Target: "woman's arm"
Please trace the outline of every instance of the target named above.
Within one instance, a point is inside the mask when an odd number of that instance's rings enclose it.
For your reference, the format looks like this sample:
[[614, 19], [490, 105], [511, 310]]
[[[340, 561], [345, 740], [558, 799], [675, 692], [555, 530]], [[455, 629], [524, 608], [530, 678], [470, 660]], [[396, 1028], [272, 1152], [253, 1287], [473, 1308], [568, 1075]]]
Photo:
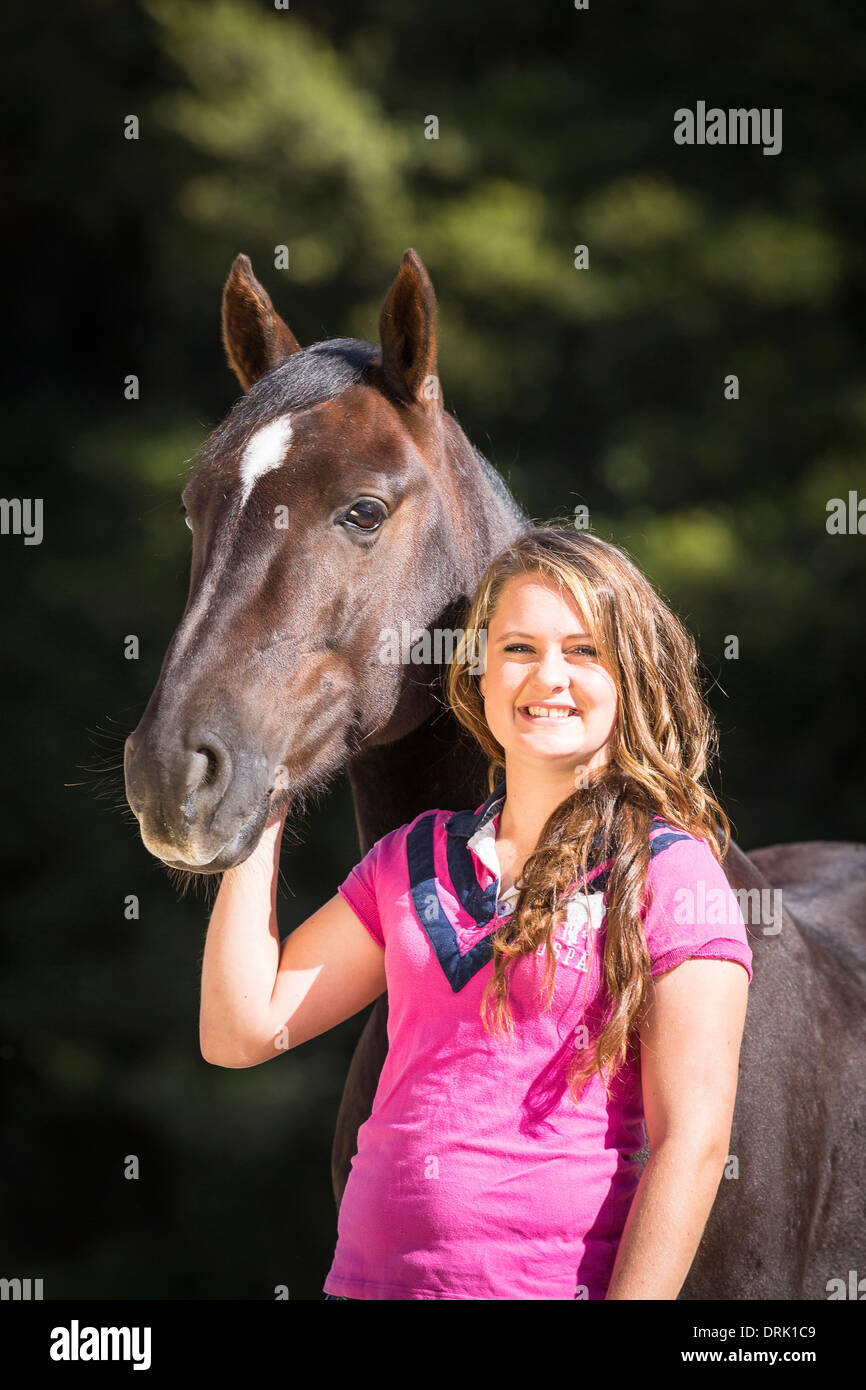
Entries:
[[727, 960], [689, 959], [654, 979], [650, 1000], [640, 1028], [642, 1091], [650, 1154], [627, 1217], [606, 1297], [610, 1300], [676, 1300], [693, 1260], [718, 1189], [727, 1156], [736, 1095], [739, 1055], [748, 998], [748, 975], [739, 963]]
[[210, 920], [202, 967], [200, 1022], [200, 1045], [203, 1058], [217, 1066], [243, 1068], [258, 1065], [334, 1027], [360, 1011], [386, 990], [385, 951], [374, 924], [364, 925], [357, 912], [338, 892], [280, 942], [276, 905], [276, 892], [284, 814], [267, 826], [255, 851], [244, 863], [225, 873]]
[[263, 1006], [270, 1000], [280, 960], [280, 940], [276, 908], [280, 847], [286, 811], [271, 816], [254, 852], [244, 862], [224, 873], [208, 926], [202, 966], [199, 1031], [202, 1056], [221, 1065], [232, 1065], [219, 1059], [240, 1056], [251, 1031], [259, 1028]]

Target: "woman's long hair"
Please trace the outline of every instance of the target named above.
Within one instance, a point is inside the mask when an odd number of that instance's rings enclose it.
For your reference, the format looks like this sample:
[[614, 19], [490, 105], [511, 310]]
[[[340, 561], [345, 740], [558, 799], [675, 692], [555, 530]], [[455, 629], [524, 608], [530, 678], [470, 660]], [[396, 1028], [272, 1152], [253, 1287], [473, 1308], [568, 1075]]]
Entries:
[[625, 552], [588, 532], [552, 523], [528, 530], [494, 559], [480, 580], [465, 623], [465, 632], [447, 676], [447, 699], [457, 718], [474, 736], [489, 759], [488, 781], [491, 792], [505, 771], [505, 753], [486, 723], [474, 635], [487, 633], [507, 581], [525, 575], [557, 587], [561, 597], [577, 605], [593, 637], [599, 659], [616, 681], [617, 718], [607, 746], [608, 764], [590, 772], [576, 768], [575, 790], [556, 807], [541, 831], [535, 851], [527, 858], [513, 914], [492, 936], [494, 971], [482, 997], [481, 1016], [488, 1033], [488, 999], [495, 997], [494, 1031], [514, 1033], [508, 999], [508, 977], [515, 961], [545, 946], [548, 1009], [552, 1006], [556, 960], [551, 943], [557, 912], [569, 888], [599, 864], [612, 858], [607, 890], [603, 978], [609, 1008], [594, 1048], [577, 1049], [568, 1070], [568, 1086], [575, 1104], [593, 1072], [598, 1072], [609, 1092], [608, 1070], [613, 1076], [627, 1060], [650, 984], [650, 962], [641, 919], [650, 853], [649, 832], [655, 814], [706, 841], [720, 864], [727, 853], [731, 827], [722, 807], [702, 781], [717, 748], [717, 728], [700, 690], [697, 652], [693, 638]]

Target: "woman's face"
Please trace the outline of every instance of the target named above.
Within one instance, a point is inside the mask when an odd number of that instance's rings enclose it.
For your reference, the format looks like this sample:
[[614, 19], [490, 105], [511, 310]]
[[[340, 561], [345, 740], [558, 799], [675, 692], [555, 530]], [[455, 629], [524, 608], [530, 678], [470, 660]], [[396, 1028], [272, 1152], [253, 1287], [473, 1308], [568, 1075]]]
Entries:
[[[488, 628], [485, 673], [479, 678], [488, 725], [510, 761], [552, 764], [563, 770], [601, 767], [607, 760], [606, 745], [615, 725], [617, 709], [616, 687], [612, 675], [601, 662], [580, 611], [570, 598], [561, 597], [557, 588], [527, 575], [508, 579]], [[551, 713], [529, 713], [529, 706], [558, 707]]]

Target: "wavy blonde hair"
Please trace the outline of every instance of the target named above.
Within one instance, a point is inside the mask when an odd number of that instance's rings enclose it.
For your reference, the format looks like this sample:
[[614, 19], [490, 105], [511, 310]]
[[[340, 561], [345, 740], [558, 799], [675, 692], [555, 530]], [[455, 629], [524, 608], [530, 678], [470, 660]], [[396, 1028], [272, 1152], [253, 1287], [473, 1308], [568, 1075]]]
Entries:
[[593, 637], [600, 660], [613, 677], [617, 695], [617, 718], [607, 746], [608, 764], [576, 778], [576, 789], [553, 810], [523, 867], [522, 884], [511, 916], [492, 936], [494, 971], [482, 997], [481, 1016], [488, 1033], [488, 1000], [495, 998], [494, 1031], [514, 1033], [507, 981], [516, 961], [545, 945], [548, 1009], [552, 1006], [556, 960], [551, 944], [558, 905], [573, 884], [582, 884], [588, 871], [612, 857], [607, 890], [603, 978], [609, 1010], [590, 1056], [576, 1051], [568, 1069], [567, 1082], [575, 1104], [593, 1072], [600, 1074], [606, 1088], [633, 1048], [639, 1065], [636, 1029], [650, 986], [650, 961], [640, 916], [650, 855], [649, 832], [655, 814], [706, 841], [721, 864], [731, 839], [727, 815], [704, 782], [707, 765], [717, 755], [717, 726], [700, 690], [697, 648], [689, 632], [624, 551], [592, 534], [555, 522], [529, 529], [494, 559], [480, 579], [446, 683], [447, 699], [456, 717], [473, 735], [489, 759], [488, 782], [491, 792], [505, 772], [505, 753], [487, 724], [471, 636], [488, 630], [508, 580], [525, 575], [557, 587], [561, 597], [577, 605]]

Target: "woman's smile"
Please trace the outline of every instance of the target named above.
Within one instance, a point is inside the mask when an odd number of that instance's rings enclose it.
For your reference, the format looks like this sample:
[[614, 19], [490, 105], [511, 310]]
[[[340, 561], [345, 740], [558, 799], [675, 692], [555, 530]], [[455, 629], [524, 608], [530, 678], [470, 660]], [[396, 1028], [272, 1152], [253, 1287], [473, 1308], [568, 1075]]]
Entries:
[[570, 717], [579, 717], [579, 711], [572, 707], [558, 706], [550, 706], [532, 704], [518, 707], [519, 714], [530, 723], [550, 722], [552, 720], [564, 721]]

